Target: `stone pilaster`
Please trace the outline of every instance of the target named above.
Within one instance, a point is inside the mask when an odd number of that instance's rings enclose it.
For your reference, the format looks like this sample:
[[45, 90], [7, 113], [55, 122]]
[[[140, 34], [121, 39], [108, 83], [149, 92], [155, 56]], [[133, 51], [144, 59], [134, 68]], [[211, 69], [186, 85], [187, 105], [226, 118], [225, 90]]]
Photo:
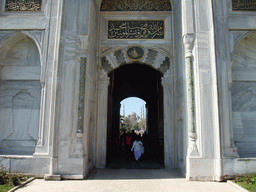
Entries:
[[100, 77], [98, 89], [98, 112], [97, 127], [98, 125], [96, 137], [97, 141], [97, 149], [96, 153], [97, 155], [96, 166], [104, 168], [105, 167], [106, 159], [106, 153], [107, 133], [107, 114], [108, 108], [107, 110], [108, 104], [108, 95], [109, 77], [107, 76], [107, 72], [106, 72], [102, 69], [100, 73]]
[[187, 153], [188, 157], [198, 156], [199, 155], [196, 143], [196, 137], [197, 137], [195, 125], [195, 109], [194, 80], [194, 72], [193, 74], [194, 69], [193, 60], [193, 56], [192, 51], [194, 43], [194, 36], [192, 35], [186, 35], [185, 37], [184, 35], [185, 55], [185, 59], [186, 79], [186, 84], [187, 104], [187, 124], [189, 140], [188, 150]]
[[162, 78], [162, 82], [164, 97], [164, 127], [165, 125], [164, 134], [164, 140], [170, 142], [164, 142], [164, 147], [165, 153], [164, 151], [165, 156], [164, 161], [165, 159], [165, 166], [173, 168], [175, 167], [175, 150], [176, 152], [175, 145], [176, 140], [175, 135], [174, 116], [174, 109], [173, 94], [174, 90], [173, 85], [173, 75], [172, 73], [169, 69]]
[[[50, 163], [49, 170], [49, 174], [45, 174], [44, 180], [60, 180], [61, 176], [58, 173], [58, 158], [57, 147], [58, 143], [56, 134], [59, 132], [56, 126], [56, 115], [57, 113], [56, 104], [58, 89], [57, 91], [58, 69], [59, 61], [58, 59], [59, 55], [61, 27], [62, 16], [63, 0], [59, 0], [52, 4], [50, 10], [51, 13], [50, 18], [51, 18], [49, 27], [51, 28], [49, 36], [49, 40], [53, 46], [49, 46], [48, 49], [47, 65], [48, 71], [45, 83], [45, 91], [48, 92], [46, 98], [48, 98], [45, 104], [45, 110], [48, 114], [48, 123], [50, 124], [45, 125], [49, 130], [48, 136], [49, 148], [48, 146], [49, 154], [49, 159]], [[47, 135], [44, 136], [47, 138]]]
[[193, 51], [194, 45], [195, 31], [194, 0], [182, 0], [182, 15], [183, 31], [183, 35], [185, 55], [185, 60], [186, 82], [186, 107], [187, 121], [186, 125], [188, 132], [187, 156], [186, 159], [186, 178], [190, 180], [194, 178], [199, 164], [195, 162], [195, 159], [200, 157], [198, 150], [196, 141], [197, 137], [196, 129], [195, 124], [195, 105], [194, 82], [194, 60]]
[[83, 136], [84, 118], [84, 114], [85, 88], [85, 83], [86, 65], [86, 58], [83, 58], [82, 56], [80, 63], [80, 67], [79, 86], [79, 90], [78, 109], [78, 115], [77, 128], [77, 132], [76, 134], [77, 138], [77, 142], [75, 147], [75, 151], [73, 155], [76, 158], [82, 158], [83, 156], [83, 145], [82, 140]]
[[40, 105], [42, 109], [41, 110], [41, 114], [40, 118], [39, 127], [38, 139], [36, 148], [36, 152], [37, 152], [37, 148], [40, 147], [44, 146], [43, 145], [43, 125], [42, 123], [44, 115], [44, 109], [45, 93], [45, 82], [41, 82], [41, 94], [42, 96], [41, 101], [41, 105]]

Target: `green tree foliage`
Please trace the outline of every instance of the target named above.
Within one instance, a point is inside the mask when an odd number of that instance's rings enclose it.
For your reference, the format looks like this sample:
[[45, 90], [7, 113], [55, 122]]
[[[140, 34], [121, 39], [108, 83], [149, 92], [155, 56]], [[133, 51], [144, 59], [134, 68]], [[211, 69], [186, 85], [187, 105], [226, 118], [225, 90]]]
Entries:
[[127, 131], [131, 131], [133, 127], [133, 126], [130, 120], [126, 117], [125, 118], [122, 116], [120, 116], [120, 123], [121, 121], [120, 128], [121, 133], [122, 132]]

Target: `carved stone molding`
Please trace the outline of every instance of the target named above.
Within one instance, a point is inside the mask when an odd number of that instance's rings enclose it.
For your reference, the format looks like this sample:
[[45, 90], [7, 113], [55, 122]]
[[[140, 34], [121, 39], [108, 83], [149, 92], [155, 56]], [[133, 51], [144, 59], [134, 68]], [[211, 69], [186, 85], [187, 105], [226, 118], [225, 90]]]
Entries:
[[101, 6], [101, 11], [172, 11], [172, 7], [170, 1], [171, 0], [121, 0], [123, 1], [117, 0], [103, 0]]
[[80, 44], [80, 48], [82, 52], [87, 52], [89, 44], [88, 39], [88, 35], [79, 35]]
[[40, 54], [40, 58], [42, 54], [42, 50], [44, 38], [45, 31], [43, 30], [35, 30], [31, 31], [22, 31], [20, 32], [28, 36], [32, 39], [33, 39], [37, 46]]
[[[153, 66], [156, 69], [164, 73], [170, 68], [171, 63], [171, 59], [169, 55], [168, 54], [164, 54], [163, 51], [158, 51], [157, 49], [149, 48], [143, 48], [145, 52], [145, 55], [143, 59], [138, 62], [143, 63]], [[124, 64], [129, 63], [135, 62], [137, 61], [132, 61], [127, 55], [127, 47], [119, 49], [116, 49], [111, 52], [109, 52], [103, 56], [102, 55], [101, 63], [101, 67], [107, 72], [109, 72], [114, 69]]]
[[113, 66], [112, 68], [111, 63], [110, 65], [108, 59], [105, 58], [107, 57], [103, 57], [101, 60], [101, 65], [102, 69], [106, 70], [104, 71], [108, 73], [109, 72], [113, 70]]
[[10, 35], [12, 35], [16, 32], [12, 31], [1, 31], [0, 34], [0, 50], [6, 40], [10, 37], [12, 36]]
[[43, 0], [6, 0], [5, 5], [5, 11], [10, 12], [20, 12], [24, 11], [28, 12], [36, 12], [41, 11], [42, 1]]
[[238, 43], [245, 37], [251, 33], [254, 33], [250, 31], [230, 31], [230, 36], [231, 52], [233, 56], [234, 52], [234, 51]]

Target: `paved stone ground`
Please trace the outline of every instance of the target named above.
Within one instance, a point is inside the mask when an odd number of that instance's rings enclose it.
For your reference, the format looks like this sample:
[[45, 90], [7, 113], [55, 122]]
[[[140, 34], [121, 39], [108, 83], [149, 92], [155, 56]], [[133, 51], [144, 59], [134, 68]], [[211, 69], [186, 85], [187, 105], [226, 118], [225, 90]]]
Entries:
[[88, 179], [84, 180], [74, 180], [52, 181], [46, 181], [42, 179], [37, 179], [20, 189], [16, 191], [21, 192], [88, 192], [154, 192], [217, 192], [221, 191], [226, 192], [237, 192], [242, 191], [231, 184], [224, 182], [190, 182], [183, 178], [177, 173], [173, 171], [165, 169], [120, 169], [98, 169], [90, 175]]
[[151, 159], [144, 159], [144, 160], [140, 162], [136, 162], [135, 159], [127, 159], [121, 158], [120, 160], [116, 160], [111, 162], [108, 166], [108, 168], [113, 169], [158, 169], [163, 168], [158, 162]]

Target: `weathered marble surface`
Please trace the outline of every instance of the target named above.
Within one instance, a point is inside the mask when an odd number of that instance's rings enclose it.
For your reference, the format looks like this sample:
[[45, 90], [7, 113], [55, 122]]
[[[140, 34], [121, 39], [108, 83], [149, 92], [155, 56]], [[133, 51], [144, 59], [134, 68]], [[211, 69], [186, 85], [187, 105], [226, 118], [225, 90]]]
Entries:
[[232, 103], [233, 131], [234, 129], [234, 142], [238, 149], [238, 153], [240, 157], [256, 157], [256, 118], [256, 60], [256, 34], [252, 33], [247, 36], [240, 41], [235, 50], [234, 57], [234, 62], [232, 68], [232, 77], [233, 81], [231, 89]]
[[36, 81], [29, 81], [25, 82], [21, 81], [8, 81], [6, 82], [1, 82], [0, 85], [2, 90], [0, 94], [0, 133], [0, 142], [1, 146], [0, 151], [1, 154], [5, 154], [7, 148], [19, 148], [20, 151], [19, 154], [22, 154], [23, 147], [25, 152], [29, 147], [32, 154], [35, 149], [36, 142], [38, 138], [39, 117], [40, 111], [40, 99], [41, 87], [40, 82]]
[[16, 43], [9, 51], [6, 57], [1, 64], [1, 77], [0, 86], [1, 90], [0, 95], [0, 154], [5, 155], [11, 154], [22, 155], [34, 154], [36, 144], [38, 139], [39, 119], [40, 114], [41, 90], [40, 75], [41, 71], [39, 55], [37, 48], [33, 40], [27, 37]]
[[[214, 179], [222, 170], [224, 174], [245, 173], [255, 166], [255, 162], [241, 162], [236, 159], [236, 149], [231, 147], [233, 136], [231, 122], [232, 117], [230, 92], [231, 76], [233, 75], [232, 95], [234, 104], [233, 119], [235, 141], [242, 141], [245, 137], [248, 142], [255, 136], [253, 127], [255, 123], [254, 84], [256, 80], [255, 54], [255, 37], [251, 38], [236, 47], [239, 53], [231, 71], [231, 59], [236, 43], [231, 41], [232, 47], [229, 43], [230, 33], [242, 33], [246, 30], [256, 30], [255, 13], [233, 13], [231, 7], [231, 1], [215, 0], [180, 1], [172, 0], [173, 11], [167, 14], [137, 13], [114, 14], [108, 13], [102, 16], [99, 12], [101, 1], [67, 0], [46, 0], [41, 13], [5, 13], [0, 11], [0, 38], [0, 49], [12, 47], [3, 63], [0, 57], [1, 81], [0, 106], [0, 141], [3, 137], [15, 139], [17, 141], [5, 141], [5, 146], [21, 145], [17, 139], [22, 139], [23, 150], [14, 152], [15, 156], [9, 157], [0, 157], [0, 165], [3, 164], [12, 171], [23, 171], [31, 173], [49, 173], [49, 158], [54, 159], [52, 166], [55, 172], [67, 178], [82, 178], [88, 171], [91, 165], [104, 167], [106, 160], [107, 85], [105, 80], [100, 78], [100, 57], [106, 52], [106, 64], [110, 70], [115, 69], [121, 63], [131, 63], [125, 56], [125, 48], [131, 45], [140, 45], [144, 47], [147, 56], [141, 62], [150, 64], [156, 68], [170, 68], [171, 73], [163, 78], [165, 103], [165, 162], [167, 166], [174, 166], [193, 179]], [[188, 142], [188, 131], [186, 125], [186, 100], [184, 48], [182, 38], [185, 33], [195, 33], [195, 45], [193, 49], [195, 68], [195, 102], [197, 142], [200, 158], [192, 159], [190, 163], [186, 161]], [[108, 40], [106, 35], [108, 19], [123, 19], [165, 19], [166, 39], [157, 41], [135, 40]], [[84, 121], [82, 142], [84, 151], [83, 158], [73, 158], [76, 138], [78, 111], [79, 75], [79, 64], [81, 56], [87, 58], [85, 90]], [[32, 34], [36, 31], [42, 31], [39, 43], [31, 44], [29, 39], [11, 45], [2, 43], [13, 33], [21, 32], [25, 34]], [[34, 146], [37, 136], [41, 85], [42, 87], [42, 98], [40, 130], [40, 142], [33, 157], [20, 158], [16, 156], [32, 154], [28, 146]], [[159, 53], [170, 53], [170, 65], [166, 64], [165, 55]], [[243, 146], [237, 142], [239, 155]], [[26, 125], [25, 131], [21, 130], [20, 125]], [[86, 43], [80, 40], [86, 36]], [[22, 98], [27, 98], [25, 103], [21, 102]], [[188, 19], [183, 19], [183, 11]], [[216, 82], [216, 70], [218, 74], [218, 82]], [[224, 151], [222, 158], [220, 154], [220, 150]], [[195, 10], [188, 10], [192, 6]], [[2, 152], [7, 153], [5, 148]], [[40, 50], [38, 55], [36, 49]]]
[[255, 56], [256, 48], [256, 33], [252, 33], [242, 39], [238, 44], [236, 47], [234, 55], [234, 62], [232, 68], [233, 69], [250, 68], [250, 69], [254, 68], [255, 70], [256, 66], [256, 54]]

